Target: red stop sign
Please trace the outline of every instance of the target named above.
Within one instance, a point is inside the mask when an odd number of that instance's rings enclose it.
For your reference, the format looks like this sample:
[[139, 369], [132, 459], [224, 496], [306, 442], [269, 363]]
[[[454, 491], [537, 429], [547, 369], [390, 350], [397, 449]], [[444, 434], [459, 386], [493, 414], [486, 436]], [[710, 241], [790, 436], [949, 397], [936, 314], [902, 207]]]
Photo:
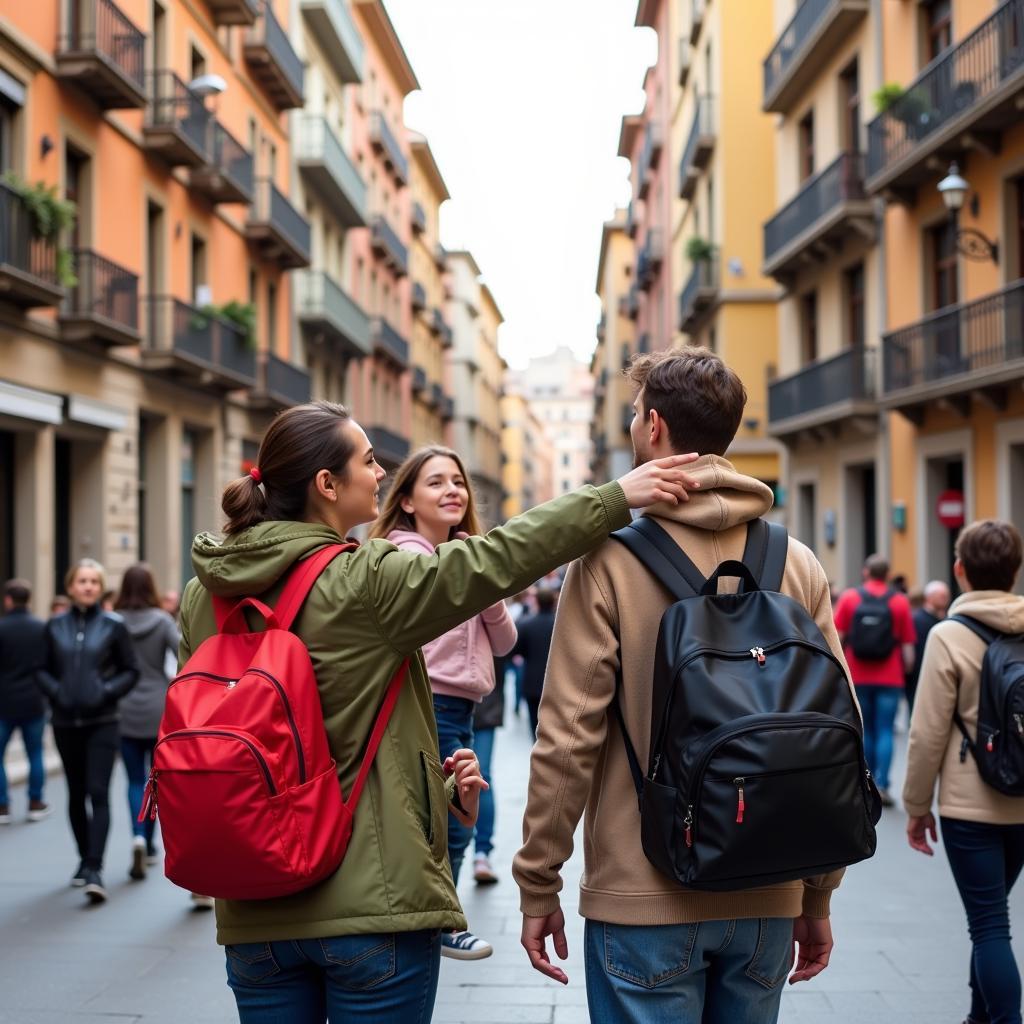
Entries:
[[941, 493], [937, 499], [936, 511], [939, 522], [948, 529], [957, 529], [963, 526], [965, 519], [965, 506], [963, 491], [950, 489]]

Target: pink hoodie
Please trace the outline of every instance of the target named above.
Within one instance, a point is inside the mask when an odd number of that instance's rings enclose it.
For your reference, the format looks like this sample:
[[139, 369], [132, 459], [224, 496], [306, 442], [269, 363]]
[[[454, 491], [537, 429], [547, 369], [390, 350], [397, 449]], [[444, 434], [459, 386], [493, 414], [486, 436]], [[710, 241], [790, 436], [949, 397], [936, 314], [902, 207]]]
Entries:
[[[499, 602], [426, 645], [422, 649], [433, 693], [469, 699], [479, 703], [495, 686], [493, 657], [509, 654], [517, 639], [516, 626], [504, 602]], [[386, 538], [400, 549], [432, 554], [435, 548], [421, 535], [412, 531], [394, 530]]]

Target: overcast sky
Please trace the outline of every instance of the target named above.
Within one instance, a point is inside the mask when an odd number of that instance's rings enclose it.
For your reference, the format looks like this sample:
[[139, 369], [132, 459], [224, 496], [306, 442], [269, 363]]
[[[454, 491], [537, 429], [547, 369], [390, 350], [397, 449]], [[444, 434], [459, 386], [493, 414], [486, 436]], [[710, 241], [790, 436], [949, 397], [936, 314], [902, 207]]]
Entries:
[[629, 199], [628, 162], [615, 156], [621, 116], [642, 110], [644, 71], [656, 58], [657, 39], [651, 30], [632, 28], [637, 0], [385, 0], [423, 89], [407, 98], [405, 112], [408, 126], [427, 135], [453, 198], [442, 207], [442, 242], [446, 247], [471, 249], [506, 318], [500, 337], [501, 352], [514, 368], [564, 342], [586, 360], [593, 350], [599, 307], [595, 287], [601, 224]]

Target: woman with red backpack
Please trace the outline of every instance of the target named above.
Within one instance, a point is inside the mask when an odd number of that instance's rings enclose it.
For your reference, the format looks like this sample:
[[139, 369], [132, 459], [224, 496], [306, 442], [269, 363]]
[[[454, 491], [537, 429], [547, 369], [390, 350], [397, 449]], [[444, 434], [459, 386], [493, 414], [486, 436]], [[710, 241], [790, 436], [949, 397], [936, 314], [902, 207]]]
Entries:
[[[683, 500], [692, 481], [680, 468], [697, 456], [675, 456], [636, 468], [617, 483], [582, 488], [521, 516], [488, 534], [442, 544], [431, 554], [401, 551], [386, 540], [373, 540], [333, 558], [309, 593], [292, 625], [312, 661], [330, 749], [343, 791], [348, 793], [385, 692], [406, 658], [412, 663], [367, 780], [346, 854], [335, 873], [309, 888], [281, 898], [216, 900], [218, 941], [226, 946], [228, 978], [244, 1024], [286, 1020], [300, 1024], [346, 1019], [423, 1024], [431, 1019], [440, 961], [441, 932], [467, 928], [447, 863], [447, 813], [453, 808], [472, 824], [482, 782], [470, 751], [460, 751], [444, 770], [439, 762], [430, 684], [419, 648], [604, 540], [610, 532], [629, 523], [629, 508]], [[297, 560], [343, 540], [356, 526], [377, 519], [379, 488], [385, 476], [364, 433], [340, 405], [318, 402], [289, 409], [271, 423], [252, 473], [227, 486], [221, 505], [228, 518], [225, 541], [201, 534], [192, 546], [196, 575], [183, 594], [181, 618], [183, 659], [218, 630], [213, 598], [238, 599], [258, 595], [272, 607]]]

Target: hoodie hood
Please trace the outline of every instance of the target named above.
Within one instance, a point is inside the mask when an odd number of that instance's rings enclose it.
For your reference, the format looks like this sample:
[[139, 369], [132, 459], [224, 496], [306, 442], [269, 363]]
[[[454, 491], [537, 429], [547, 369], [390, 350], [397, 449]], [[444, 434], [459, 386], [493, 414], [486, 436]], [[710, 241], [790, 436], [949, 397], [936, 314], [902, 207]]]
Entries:
[[120, 610], [118, 613], [122, 618], [133, 640], [139, 640], [144, 638], [160, 627], [166, 620], [167, 613], [158, 608], [131, 609]]
[[678, 505], [660, 503], [643, 510], [649, 514], [703, 530], [722, 531], [765, 515], [772, 508], [774, 497], [771, 488], [760, 481], [737, 472], [729, 461], [719, 456], [708, 455], [683, 468], [701, 484], [699, 488], [689, 492], [689, 500]]
[[405, 550], [418, 550], [428, 554], [433, 554], [435, 549], [425, 537], [414, 531], [400, 530], [392, 530], [387, 537], [388, 541]]
[[985, 625], [1002, 633], [1015, 634], [1024, 634], [1024, 597], [1002, 591], [975, 591], [963, 594], [954, 601], [949, 610], [949, 615], [962, 614], [975, 619]]
[[279, 521], [262, 523], [223, 541], [207, 533], [199, 534], [192, 544], [192, 563], [199, 581], [210, 593], [225, 597], [257, 595], [269, 590], [301, 557], [328, 544], [342, 543], [342, 538], [327, 525]]

